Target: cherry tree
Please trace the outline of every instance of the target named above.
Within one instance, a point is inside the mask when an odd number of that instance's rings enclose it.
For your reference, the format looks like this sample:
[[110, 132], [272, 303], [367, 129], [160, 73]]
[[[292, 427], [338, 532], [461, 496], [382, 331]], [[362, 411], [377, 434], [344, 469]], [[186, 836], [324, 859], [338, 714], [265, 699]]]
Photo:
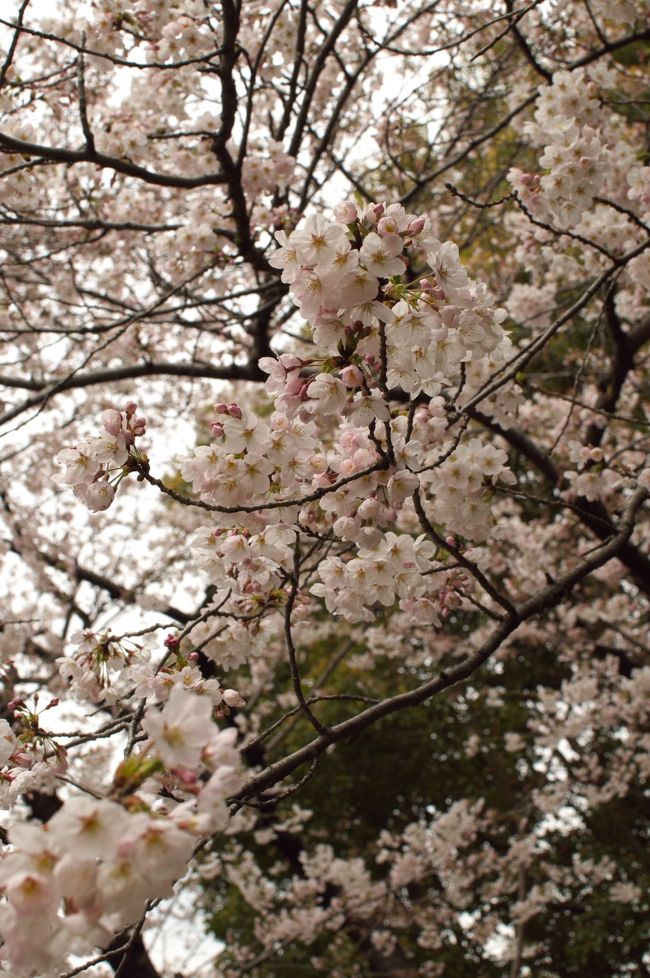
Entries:
[[643, 930], [649, 875], [641, 812], [648, 772], [649, 425], [646, 364], [650, 339], [650, 171], [648, 164], [647, 4], [642, 0], [534, 0], [528, 3], [263, 0], [61, 0], [46, 11], [33, 0], [8, 0], [0, 15], [5, 54], [0, 68], [2, 547], [0, 778], [0, 972], [13, 976], [176, 975], [174, 962], [154, 964], [146, 936], [176, 893], [207, 911], [221, 947], [206, 973], [221, 978], [294, 974], [436, 976], [648, 976]]

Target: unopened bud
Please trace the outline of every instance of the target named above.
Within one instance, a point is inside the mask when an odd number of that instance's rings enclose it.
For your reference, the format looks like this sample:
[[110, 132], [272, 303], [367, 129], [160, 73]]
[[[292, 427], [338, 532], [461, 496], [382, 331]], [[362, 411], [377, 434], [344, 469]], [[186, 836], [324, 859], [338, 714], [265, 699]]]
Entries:
[[245, 706], [245, 701], [237, 691], [232, 689], [225, 689], [223, 692], [223, 700], [228, 707], [232, 708], [236, 708]]
[[114, 409], [107, 409], [102, 414], [102, 420], [104, 428], [108, 434], [115, 436], [119, 433], [122, 427], [122, 416], [120, 412]]
[[336, 220], [341, 223], [348, 225], [356, 222], [358, 218], [356, 206], [353, 202], [349, 201], [338, 203], [333, 209]]
[[383, 204], [371, 204], [366, 207], [364, 215], [369, 224], [376, 224], [383, 214], [385, 209]]

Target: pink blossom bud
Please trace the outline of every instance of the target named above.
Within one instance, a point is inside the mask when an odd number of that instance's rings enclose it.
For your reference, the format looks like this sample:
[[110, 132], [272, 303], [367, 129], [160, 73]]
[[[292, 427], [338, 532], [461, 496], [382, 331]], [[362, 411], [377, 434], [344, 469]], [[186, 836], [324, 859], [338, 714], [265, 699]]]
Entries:
[[366, 207], [364, 217], [371, 224], [376, 224], [384, 212], [384, 204], [371, 204]]
[[27, 770], [32, 767], [34, 760], [34, 756], [25, 750], [17, 750], [12, 756], [12, 760], [13, 764]]
[[433, 292], [434, 287], [430, 279], [426, 278], [420, 279], [420, 287], [423, 292]]
[[197, 773], [187, 768], [179, 767], [174, 767], [170, 770], [176, 780], [185, 786], [190, 786], [196, 784], [197, 780]]
[[46, 710], [58, 706], [60, 701], [58, 697], [54, 697], [45, 708]]
[[217, 422], [213, 422], [211, 425], [211, 430], [214, 437], [220, 437], [223, 435], [224, 431], [223, 425]]
[[23, 699], [19, 697], [16, 697], [7, 704], [7, 708], [12, 711], [18, 710], [26, 705]]
[[180, 639], [176, 636], [172, 634], [169, 634], [164, 641], [164, 645], [170, 650], [175, 650], [179, 647], [180, 643]]
[[364, 376], [361, 370], [357, 366], [351, 365], [347, 365], [341, 372], [340, 377], [346, 387], [351, 388], [359, 386], [363, 383]]
[[102, 421], [104, 428], [110, 435], [115, 436], [119, 433], [122, 427], [122, 416], [120, 412], [114, 409], [107, 409], [102, 414]]
[[313, 488], [316, 489], [326, 488], [330, 486], [331, 481], [325, 472], [321, 474], [318, 474], [313, 478], [312, 483]]
[[215, 405], [215, 410], [217, 414], [228, 414], [229, 412], [228, 407], [225, 403], [221, 402]]
[[286, 384], [286, 390], [289, 394], [298, 395], [304, 386], [304, 381], [298, 372], [294, 372], [289, 376], [287, 377]]
[[245, 705], [245, 701], [237, 691], [233, 689], [225, 689], [223, 692], [223, 700], [229, 708], [235, 708], [242, 707]]
[[379, 501], [374, 496], [363, 501], [358, 508], [357, 515], [362, 519], [376, 519], [380, 512], [381, 508]]
[[138, 403], [131, 401], [126, 404], [125, 408], [125, 412], [127, 417], [131, 417], [136, 413], [137, 409], [137, 404]]
[[292, 354], [281, 354], [279, 357], [279, 361], [286, 371], [292, 370], [298, 367], [302, 367], [303, 363], [302, 359]]
[[521, 178], [521, 182], [524, 186], [529, 188], [531, 190], [538, 190], [540, 187], [541, 176], [538, 174], [528, 173], [524, 173]]
[[356, 222], [358, 218], [356, 205], [351, 201], [345, 201], [335, 205], [333, 210], [336, 220], [340, 223], [348, 225]]
[[420, 233], [424, 229], [426, 221], [424, 217], [420, 216], [411, 221], [407, 228], [407, 231], [410, 235], [414, 236]]
[[200, 656], [198, 652], [194, 651], [188, 656], [188, 660], [191, 662], [195, 663], [199, 662], [200, 658]]
[[230, 416], [238, 419], [242, 419], [242, 412], [239, 406], [235, 403], [231, 403], [228, 407], [228, 412]]

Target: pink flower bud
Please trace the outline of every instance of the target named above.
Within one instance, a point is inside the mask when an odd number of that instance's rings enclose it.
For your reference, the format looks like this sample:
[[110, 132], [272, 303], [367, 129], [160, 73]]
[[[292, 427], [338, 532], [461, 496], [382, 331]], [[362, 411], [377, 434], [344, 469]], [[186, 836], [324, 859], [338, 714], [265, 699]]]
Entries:
[[33, 755], [24, 750], [17, 750], [12, 756], [12, 761], [14, 765], [28, 770], [32, 767], [34, 760]]
[[411, 221], [407, 229], [408, 233], [412, 236], [414, 236], [418, 234], [424, 229], [426, 221], [424, 217], [420, 216]]
[[233, 689], [225, 689], [223, 692], [223, 700], [229, 708], [235, 708], [245, 706], [245, 701], [237, 691]]
[[169, 634], [164, 641], [164, 645], [170, 650], [175, 650], [180, 646], [180, 641], [178, 637], [172, 634]]
[[290, 394], [298, 395], [304, 386], [304, 379], [300, 376], [298, 372], [294, 372], [289, 376], [287, 377], [286, 384], [286, 391]]
[[340, 223], [348, 225], [356, 222], [358, 218], [356, 205], [351, 201], [345, 201], [335, 205], [333, 210], [336, 220]]
[[176, 780], [185, 786], [191, 786], [197, 783], [197, 773], [187, 768], [179, 767], [175, 767], [170, 770]]
[[228, 407], [225, 403], [221, 402], [215, 406], [215, 410], [217, 414], [228, 414], [229, 412]]
[[220, 437], [224, 434], [224, 429], [222, 424], [214, 421], [211, 425], [211, 430], [214, 437]]
[[131, 401], [126, 404], [125, 408], [125, 412], [127, 417], [131, 417], [136, 413], [137, 409], [137, 404], [138, 403]]
[[358, 508], [357, 515], [362, 519], [376, 519], [380, 512], [381, 508], [379, 501], [374, 496], [363, 501]]
[[302, 367], [303, 363], [302, 359], [292, 354], [281, 354], [279, 357], [279, 361], [286, 371], [289, 371], [298, 367]]
[[371, 204], [366, 207], [364, 215], [365, 219], [371, 224], [376, 224], [384, 212], [384, 204]]
[[539, 189], [540, 185], [541, 178], [539, 174], [528, 173], [524, 173], [521, 178], [521, 183], [527, 187], [531, 190], [535, 190]]
[[228, 412], [230, 416], [238, 419], [242, 419], [242, 412], [239, 406], [235, 403], [231, 403], [228, 407]]
[[357, 366], [351, 365], [347, 365], [341, 372], [340, 377], [346, 387], [351, 388], [359, 386], [363, 383], [363, 373]]
[[102, 414], [102, 421], [104, 428], [108, 434], [115, 436], [119, 433], [122, 427], [122, 416], [120, 412], [114, 409], [107, 409]]

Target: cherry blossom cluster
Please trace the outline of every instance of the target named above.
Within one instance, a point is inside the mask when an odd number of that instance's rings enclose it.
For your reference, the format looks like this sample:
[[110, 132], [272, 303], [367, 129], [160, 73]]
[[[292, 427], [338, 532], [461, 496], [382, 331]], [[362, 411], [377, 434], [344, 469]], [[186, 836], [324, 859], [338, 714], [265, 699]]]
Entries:
[[576, 442], [571, 442], [568, 447], [570, 460], [577, 466], [577, 470], [571, 469], [563, 472], [570, 485], [569, 495], [574, 496], [582, 496], [589, 500], [595, 500], [605, 498], [621, 486], [622, 482], [621, 476], [608, 465], [602, 448], [598, 446], [582, 445]]
[[[228, 816], [224, 800], [242, 784], [241, 761], [235, 746], [236, 729], [217, 730], [212, 719], [212, 698], [175, 686], [162, 709], [153, 706], [146, 710], [141, 726], [148, 739], [116, 771], [111, 798], [94, 799], [85, 795], [68, 798], [46, 825], [14, 823], [8, 832], [12, 847], [0, 862], [0, 890], [6, 899], [0, 908], [1, 959], [11, 966], [16, 977], [55, 966], [69, 950], [80, 954], [109, 943], [115, 931], [140, 918], [150, 900], [171, 895], [174, 882], [184, 874], [187, 863], [201, 837], [224, 827]], [[16, 754], [17, 741], [6, 721], [0, 721], [0, 759], [4, 763]], [[157, 801], [156, 777], [163, 779], [181, 802], [170, 806]]]
[[245, 157], [242, 167], [242, 186], [252, 199], [261, 194], [268, 194], [273, 193], [277, 190], [284, 191], [293, 174], [295, 163], [295, 159], [286, 153], [280, 143], [272, 141], [264, 145], [264, 152], [251, 152]]
[[278, 490], [292, 492], [305, 481], [310, 482], [313, 475], [317, 449], [316, 432], [313, 425], [306, 425], [296, 419], [290, 420], [276, 412], [268, 422], [255, 416], [254, 412], [233, 405], [217, 405], [218, 420], [212, 423], [213, 443], [196, 447], [193, 457], [183, 464], [181, 474], [208, 503], [225, 506], [261, 503], [265, 501], [270, 493], [277, 494]]
[[43, 784], [51, 784], [53, 777], [66, 768], [66, 750], [42, 726], [42, 715], [60, 703], [57, 697], [51, 698], [44, 707], [39, 709], [39, 696], [35, 693], [32, 705], [21, 698], [16, 698], [8, 703], [7, 708], [13, 714], [15, 731], [7, 720], [0, 720], [0, 806], [9, 807], [22, 792], [37, 789], [43, 777]]
[[144, 418], [137, 416], [137, 404], [130, 401], [122, 412], [115, 409], [107, 409], [102, 413], [103, 433], [83, 442], [78, 447], [62, 449], [55, 457], [55, 461], [64, 466], [66, 470], [54, 477], [54, 481], [73, 487], [75, 493], [93, 513], [106, 510], [113, 501], [116, 489], [122, 479], [129, 471], [128, 463], [130, 454], [141, 460], [140, 454], [135, 446], [135, 440], [146, 432], [146, 422]]
[[[202, 501], [224, 511], [194, 537], [195, 558], [217, 590], [213, 608], [228, 619], [221, 630], [237, 647], [236, 633], [259, 629], [259, 617], [282, 607], [287, 598], [295, 545], [306, 524], [318, 533], [332, 533], [344, 548], [321, 563], [309, 594], [323, 599], [328, 610], [353, 622], [374, 620], [373, 607], [398, 604], [420, 622], [437, 623], [453, 593], [423, 576], [435, 569], [436, 547], [422, 536], [415, 540], [411, 497], [422, 490], [434, 521], [472, 541], [489, 537], [493, 520], [486, 492], [498, 480], [513, 483], [505, 452], [477, 438], [463, 443], [459, 418], [450, 418], [444, 391], [455, 385], [458, 403], [484, 379], [500, 350], [504, 356], [508, 342], [500, 324], [504, 313], [493, 309], [484, 286], [470, 280], [454, 244], [435, 239], [429, 217], [408, 214], [400, 204], [372, 204], [361, 210], [349, 200], [335, 207], [334, 220], [310, 216], [289, 235], [281, 230], [276, 236], [280, 245], [269, 261], [282, 272], [311, 327], [314, 343], [308, 354], [286, 353], [260, 360], [275, 411], [263, 418], [235, 402], [216, 404], [210, 444], [197, 446], [180, 471]], [[128, 451], [122, 427], [141, 433], [133, 405], [126, 414], [107, 417], [121, 480]], [[58, 455], [69, 466], [63, 479], [72, 485], [86, 484], [78, 473], [90, 464], [91, 478], [109, 485], [105, 471], [93, 468], [93, 449]], [[391, 407], [392, 390], [414, 399], [423, 392], [430, 400], [408, 414], [403, 407]], [[197, 639], [217, 654], [214, 633]], [[296, 608], [311, 599], [299, 592]], [[65, 666], [71, 677], [80, 664]]]
[[[584, 234], [592, 231], [594, 199], [603, 195], [626, 204], [643, 198], [644, 166], [639, 164], [636, 150], [620, 116], [613, 113], [603, 103], [611, 89], [615, 90], [618, 81], [614, 73], [600, 66], [555, 72], [551, 84], [540, 90], [534, 120], [524, 125], [524, 135], [533, 146], [542, 150], [537, 161], [546, 173], [527, 172], [515, 167], [510, 170], [508, 178], [523, 202], [537, 218], [564, 226], [578, 225]], [[615, 245], [611, 235], [612, 212], [606, 211], [595, 220], [600, 225], [606, 220], [608, 234], [601, 240], [610, 248]]]
[[136, 646], [130, 647], [107, 633], [95, 634], [90, 629], [71, 634], [70, 640], [76, 647], [75, 654], [60, 659], [59, 674], [76, 698], [93, 702], [99, 702], [118, 695], [115, 684], [119, 675], [131, 661], [136, 652]]
[[[372, 394], [378, 403], [381, 384], [416, 395], [422, 391], [431, 395], [456, 382], [462, 364], [477, 361], [496, 351], [506, 338], [501, 325], [506, 312], [492, 309], [486, 287], [471, 280], [461, 263], [457, 245], [436, 239], [429, 217], [408, 214], [400, 204], [371, 204], [361, 210], [350, 200], [335, 207], [333, 222], [320, 215], [309, 216], [290, 236], [282, 230], [275, 235], [280, 247], [268, 258], [272, 266], [282, 270], [281, 279], [288, 284], [302, 315], [310, 320], [317, 349], [336, 358], [327, 371], [340, 364], [342, 370], [338, 384], [332, 379], [316, 378], [326, 389], [330, 410], [339, 410], [347, 388], [357, 389], [357, 399], [363, 398], [367, 409], [381, 417], [381, 409], [373, 411]], [[298, 389], [293, 377], [287, 384], [287, 394], [295, 397], [320, 396], [305, 384]], [[423, 260], [431, 270], [425, 276]]]

